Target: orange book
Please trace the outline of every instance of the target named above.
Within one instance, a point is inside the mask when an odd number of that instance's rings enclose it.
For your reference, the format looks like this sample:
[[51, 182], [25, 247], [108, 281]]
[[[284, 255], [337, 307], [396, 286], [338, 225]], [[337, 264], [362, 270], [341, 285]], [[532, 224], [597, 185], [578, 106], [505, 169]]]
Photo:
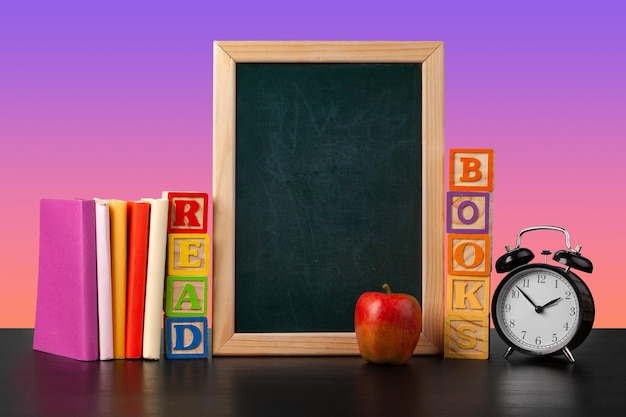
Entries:
[[147, 262], [150, 216], [150, 202], [127, 202], [128, 224], [128, 269], [126, 313], [125, 357], [131, 359], [137, 359], [142, 357], [142, 351], [144, 312], [146, 285]]

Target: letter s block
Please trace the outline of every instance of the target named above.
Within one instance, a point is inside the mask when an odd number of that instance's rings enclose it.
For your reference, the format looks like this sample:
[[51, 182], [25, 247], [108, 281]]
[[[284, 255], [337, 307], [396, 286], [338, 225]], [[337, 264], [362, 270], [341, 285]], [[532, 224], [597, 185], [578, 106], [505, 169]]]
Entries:
[[488, 359], [489, 353], [489, 317], [478, 317], [446, 316], [445, 324], [444, 357], [449, 358], [480, 359]]
[[480, 191], [489, 192], [493, 191], [493, 164], [494, 154], [493, 149], [450, 149], [450, 161], [449, 165], [450, 169], [450, 191]]
[[181, 276], [208, 276], [210, 268], [209, 250], [210, 244], [209, 239], [207, 234], [186, 234], [188, 233], [178, 234], [174, 233], [168, 235], [168, 244], [167, 248], [168, 256], [168, 275]]
[[208, 331], [208, 322], [206, 317], [179, 317], [177, 318], [166, 318], [165, 323], [165, 351], [167, 359], [179, 359], [208, 358], [209, 348]]

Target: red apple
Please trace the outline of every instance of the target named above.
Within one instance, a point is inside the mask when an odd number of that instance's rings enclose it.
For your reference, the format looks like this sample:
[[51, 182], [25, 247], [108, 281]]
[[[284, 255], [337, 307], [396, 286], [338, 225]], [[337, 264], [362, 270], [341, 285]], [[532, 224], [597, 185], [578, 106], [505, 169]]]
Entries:
[[388, 285], [384, 284], [385, 293], [381, 292], [365, 292], [358, 299], [355, 310], [355, 331], [360, 354], [367, 361], [378, 364], [387, 364], [400, 365], [406, 363], [412, 355], [418, 342], [421, 331], [422, 316], [420, 304], [413, 296], [401, 293], [392, 293]]

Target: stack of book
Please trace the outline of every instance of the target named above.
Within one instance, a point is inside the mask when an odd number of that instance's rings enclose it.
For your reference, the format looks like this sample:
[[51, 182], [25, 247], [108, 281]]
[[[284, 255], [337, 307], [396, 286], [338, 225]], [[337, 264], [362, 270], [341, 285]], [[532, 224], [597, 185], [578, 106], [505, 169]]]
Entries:
[[[95, 199], [42, 199], [40, 205], [39, 275], [33, 349], [83, 361], [118, 359], [160, 359], [162, 350], [161, 333], [163, 318], [164, 288], [167, 264], [168, 220], [171, 216], [172, 202], [166, 197], [171, 193], [164, 193], [164, 198], [130, 201]], [[190, 216], [198, 214], [187, 211], [186, 222], [194, 223]], [[208, 207], [208, 195], [204, 194], [204, 208]], [[207, 216], [200, 218], [206, 229]], [[200, 193], [176, 193], [182, 195]]]

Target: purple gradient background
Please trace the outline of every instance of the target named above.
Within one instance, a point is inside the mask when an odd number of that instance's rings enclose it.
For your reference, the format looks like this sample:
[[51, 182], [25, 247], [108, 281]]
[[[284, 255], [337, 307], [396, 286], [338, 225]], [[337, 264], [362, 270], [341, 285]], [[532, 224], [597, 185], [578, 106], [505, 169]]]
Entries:
[[[7, 0], [0, 2], [0, 266], [0, 327], [33, 327], [37, 276], [39, 198], [46, 197], [110, 197], [130, 199], [160, 195], [161, 190], [184, 189], [210, 191], [212, 111], [212, 41], [217, 40], [437, 40], [445, 42], [446, 147], [492, 148], [496, 151], [493, 236], [495, 257], [502, 253], [505, 244], [514, 244], [519, 229], [536, 224], [555, 224], [569, 229], [574, 244], [584, 243], [583, 253], [593, 261], [597, 270], [586, 279], [597, 301], [596, 327], [626, 327], [623, 298], [626, 291], [624, 241], [625, 230], [623, 180], [626, 170], [622, 154], [626, 137], [626, 24], [626, 7], [620, 1], [582, 2], [423, 1], [266, 1], [234, 0], [217, 5], [210, 1], [49, 1]], [[540, 251], [545, 246], [555, 249], [563, 248], [563, 235], [537, 234], [524, 235], [524, 245]], [[492, 288], [502, 277], [492, 274]]]

